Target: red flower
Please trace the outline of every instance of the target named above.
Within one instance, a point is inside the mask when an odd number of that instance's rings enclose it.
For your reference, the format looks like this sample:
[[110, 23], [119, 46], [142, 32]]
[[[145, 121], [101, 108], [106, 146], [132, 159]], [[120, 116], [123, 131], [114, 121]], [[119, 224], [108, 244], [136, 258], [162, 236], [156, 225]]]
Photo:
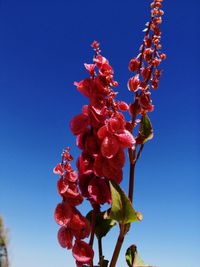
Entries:
[[133, 72], [136, 72], [134, 71], [138, 70], [140, 64], [138, 60], [135, 58], [134, 58], [130, 60], [129, 65], [129, 70]]
[[73, 171], [69, 171], [65, 173], [64, 178], [68, 181], [74, 183], [77, 181], [78, 177], [77, 172], [72, 170]]
[[92, 88], [92, 85], [93, 81], [89, 78], [82, 80], [79, 82], [74, 82], [74, 84], [77, 88], [77, 90], [87, 97], [90, 97], [91, 92]]
[[104, 179], [96, 177], [93, 177], [88, 186], [88, 191], [90, 195], [90, 196], [93, 200], [95, 202], [99, 204], [103, 204], [107, 202], [107, 203], [111, 203], [111, 197], [108, 183]]
[[140, 96], [139, 97], [139, 102], [141, 110], [141, 113], [146, 112], [144, 113], [149, 112], [153, 111], [154, 107], [152, 104], [152, 102], [150, 96], [150, 92], [142, 92]]
[[97, 67], [102, 68], [100, 67], [104, 64], [107, 64], [108, 66], [109, 62], [106, 58], [101, 55], [97, 55], [94, 59], [95, 64], [96, 62]]
[[89, 123], [89, 119], [87, 115], [83, 114], [80, 114], [76, 116], [71, 120], [70, 125], [71, 131], [72, 131], [74, 135], [76, 135], [80, 134], [85, 131]]
[[72, 250], [72, 253], [74, 257], [78, 262], [83, 263], [90, 263], [94, 256], [94, 252], [90, 245], [85, 242], [80, 240], [76, 240]]
[[97, 134], [100, 139], [103, 139], [101, 146], [101, 152], [103, 156], [109, 159], [116, 155], [119, 149], [122, 148], [131, 147], [135, 144], [135, 140], [132, 134], [128, 131], [125, 128], [126, 123], [122, 114], [118, 113], [117, 112], [114, 116], [106, 121], [104, 126], [103, 126], [99, 129]]
[[134, 92], [138, 91], [140, 83], [139, 75], [138, 74], [133, 77], [129, 79], [127, 86], [128, 86], [128, 90], [132, 92]]
[[103, 156], [107, 158], [111, 158], [118, 152], [119, 148], [119, 143], [116, 137], [114, 136], [116, 135], [110, 135], [106, 136], [103, 140], [103, 141], [101, 145], [101, 152]]
[[74, 236], [75, 236], [76, 239], [83, 239], [89, 236], [90, 232], [90, 225], [88, 221], [85, 217], [82, 216], [81, 218], [81, 222], [78, 227], [75, 227], [71, 226], [72, 231]]
[[71, 219], [72, 215], [72, 209], [70, 205], [66, 202], [61, 202], [63, 203], [58, 204], [55, 210], [54, 215], [55, 220], [59, 225], [63, 226], [65, 225], [66, 227], [69, 223]]
[[120, 142], [121, 147], [125, 148], [128, 147], [130, 148], [131, 147], [135, 144], [135, 140], [132, 134], [127, 130], [123, 130], [123, 132], [117, 134], [117, 132], [115, 135], [118, 139], [119, 144]]
[[94, 40], [92, 44], [91, 43], [91, 47], [93, 47], [95, 49], [99, 49], [99, 43], [98, 42]]
[[145, 80], [149, 80], [151, 77], [151, 70], [148, 66], [148, 68], [143, 68], [142, 71], [142, 75]]
[[119, 110], [124, 111], [125, 111], [129, 110], [129, 106], [126, 102], [122, 101], [121, 101], [117, 103], [117, 107], [118, 105]]
[[60, 163], [58, 164], [57, 164], [55, 168], [54, 167], [53, 171], [55, 174], [63, 175], [64, 171], [61, 163]]
[[79, 171], [79, 174], [83, 174], [93, 170], [93, 166], [94, 160], [92, 156], [87, 153], [82, 153], [79, 157], [77, 161], [77, 167]]
[[104, 177], [111, 180], [115, 180], [118, 183], [120, 183], [122, 179], [122, 168], [124, 164], [125, 157], [121, 156], [123, 155], [118, 156], [120, 152], [121, 155], [121, 150], [118, 151], [118, 152], [113, 158], [109, 159], [106, 158], [101, 155], [102, 154], [98, 155], [95, 159], [94, 166], [94, 174], [100, 177]]
[[70, 249], [72, 248], [72, 244], [73, 236], [71, 230], [63, 226], [64, 227], [62, 227], [59, 229], [57, 237], [58, 237], [59, 244], [64, 248]]
[[79, 197], [80, 193], [79, 193], [77, 185], [75, 183], [69, 182], [65, 179], [61, 178], [60, 178], [57, 184], [59, 193], [64, 197], [68, 199], [69, 198], [75, 198]]
[[94, 76], [95, 64], [87, 64], [85, 63], [84, 65], [87, 71], [89, 72], [90, 76]]

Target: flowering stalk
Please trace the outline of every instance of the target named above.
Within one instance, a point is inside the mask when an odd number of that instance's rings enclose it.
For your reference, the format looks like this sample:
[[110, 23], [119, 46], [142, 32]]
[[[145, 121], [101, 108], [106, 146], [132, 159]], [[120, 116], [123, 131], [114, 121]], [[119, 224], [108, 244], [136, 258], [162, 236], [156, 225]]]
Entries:
[[[167, 58], [165, 54], [160, 52], [160, 50], [162, 47], [160, 42], [161, 38], [161, 32], [159, 26], [162, 21], [162, 16], [164, 13], [162, 9], [162, 0], [154, 0], [151, 4], [152, 11], [151, 12], [151, 21], [146, 23], [147, 28], [143, 29], [146, 33], [141, 47], [140, 49], [141, 51], [137, 57], [132, 59], [129, 64], [129, 70], [136, 74], [128, 80], [128, 86], [129, 90], [135, 94], [134, 101], [131, 106], [132, 122], [132, 130], [137, 124], [136, 119], [138, 115], [145, 116], [149, 112], [153, 111], [154, 107], [152, 104], [150, 89], [157, 89], [159, 84], [159, 80], [161, 75], [161, 70], [157, 69], [163, 59]], [[134, 178], [134, 173], [135, 165], [143, 149], [146, 137], [141, 135], [140, 131], [136, 139], [137, 140], [135, 148], [129, 148], [130, 171], [129, 192], [129, 197], [132, 203], [133, 198]], [[139, 152], [136, 155], [136, 150], [137, 146], [140, 146]]]
[[[72, 253], [76, 261], [77, 267], [93, 266], [93, 259], [94, 255], [93, 246], [95, 235], [98, 239], [99, 257], [99, 267], [107, 267], [107, 262], [104, 258], [102, 250], [102, 239], [117, 221], [120, 231], [109, 267], [115, 267], [126, 234], [129, 230], [131, 222], [141, 220], [141, 214], [135, 211], [131, 205], [133, 198], [135, 165], [140, 156], [146, 141], [152, 138], [153, 132], [147, 113], [153, 111], [154, 107], [152, 103], [150, 90], [158, 88], [161, 71], [157, 68], [166, 55], [160, 52], [161, 46], [160, 42], [161, 36], [159, 25], [162, 21], [162, 0], [154, 0], [151, 5], [152, 10], [151, 19], [145, 30], [145, 36], [138, 56], [130, 60], [129, 69], [134, 75], [128, 80], [128, 89], [134, 94], [134, 101], [129, 105], [123, 101], [116, 100], [117, 93], [113, 90], [119, 85], [114, 79], [114, 72], [108, 60], [101, 55], [99, 43], [95, 41], [92, 44], [94, 55], [92, 64], [83, 64], [90, 77], [74, 83], [78, 91], [88, 98], [88, 104], [82, 107], [82, 112], [74, 117], [70, 123], [71, 132], [76, 136], [76, 143], [81, 151], [77, 161], [77, 173], [71, 166], [72, 157], [68, 148], [63, 151], [61, 162], [54, 168], [54, 172], [60, 176], [57, 186], [62, 202], [56, 206], [54, 217], [56, 221], [61, 227], [58, 233], [58, 240], [61, 246], [68, 249], [72, 249]], [[122, 168], [125, 162], [125, 149], [128, 149], [130, 166], [129, 187], [128, 198], [119, 185], [123, 178]], [[76, 208], [85, 198], [90, 202], [92, 210], [85, 218]], [[102, 211], [102, 206], [106, 203], [111, 205], [111, 209], [107, 211]], [[130, 112], [131, 121], [126, 121], [123, 112]], [[89, 237], [89, 244], [84, 241], [85, 237]], [[137, 124], [140, 129], [135, 133]]]
[[[135, 167], [136, 163], [140, 156], [143, 149], [145, 143], [148, 139], [152, 138], [152, 129], [150, 129], [150, 133], [144, 134], [143, 127], [144, 120], [141, 118], [148, 118], [147, 113], [153, 111], [154, 107], [152, 104], [150, 89], [157, 89], [158, 87], [161, 72], [158, 68], [162, 60], [166, 58], [165, 54], [160, 52], [161, 46], [160, 42], [161, 38], [161, 32], [159, 26], [162, 21], [162, 16], [164, 13], [161, 9], [163, 0], [154, 0], [151, 4], [152, 11], [151, 12], [151, 21], [146, 23], [147, 29], [146, 27], [144, 31], [146, 32], [142, 45], [140, 49], [141, 51], [137, 57], [132, 59], [129, 64], [129, 70], [136, 74], [128, 80], [128, 89], [134, 93], [134, 102], [130, 106], [130, 112], [132, 116], [130, 127], [131, 133], [139, 122], [140, 124], [140, 129], [138, 134], [136, 138], [136, 145], [133, 147], [128, 149], [129, 151], [130, 172], [129, 173], [129, 193], [128, 195], [131, 202], [133, 201], [134, 184], [135, 174]], [[120, 251], [124, 240], [124, 237], [127, 231], [121, 226], [119, 235], [110, 265], [110, 267], [115, 267], [118, 257]], [[136, 150], [139, 145], [140, 147], [137, 154]], [[141, 119], [136, 120], [139, 114]]]
[[[89, 236], [91, 230], [90, 227], [89, 221], [77, 210], [76, 206], [82, 203], [83, 198], [79, 191], [77, 183], [78, 176], [76, 172], [72, 169], [71, 165], [72, 157], [69, 152], [69, 148], [68, 148], [62, 152], [62, 161], [54, 169], [54, 173], [59, 174], [60, 178], [57, 183], [58, 191], [62, 198], [62, 203], [58, 204], [55, 210], [54, 216], [56, 221], [61, 227], [58, 232], [58, 240], [60, 244], [63, 248], [72, 249], [72, 254], [76, 260], [77, 266], [81, 266], [86, 263], [91, 264], [94, 254], [91, 246], [85, 242], [81, 240]], [[75, 241], [73, 245], [74, 239]]]

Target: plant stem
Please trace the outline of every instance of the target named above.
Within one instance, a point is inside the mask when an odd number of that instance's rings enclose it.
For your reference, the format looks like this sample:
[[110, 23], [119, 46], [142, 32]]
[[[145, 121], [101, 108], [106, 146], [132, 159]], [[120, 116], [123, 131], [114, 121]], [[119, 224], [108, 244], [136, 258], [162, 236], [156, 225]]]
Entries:
[[144, 144], [141, 144], [140, 148], [135, 159], [135, 165], [140, 156], [144, 146]]
[[94, 233], [96, 218], [96, 214], [95, 210], [93, 210], [92, 215], [91, 231], [90, 240], [89, 242], [90, 246], [93, 246], [94, 238]]
[[[92, 248], [93, 245], [94, 239], [94, 234], [96, 219], [96, 212], [93, 208], [92, 217], [91, 232], [89, 244]], [[91, 267], [93, 267], [93, 261], [91, 261], [90, 266]]]
[[134, 186], [135, 174], [134, 176], [135, 172], [135, 163], [131, 164], [133, 163], [130, 163], [130, 172], [129, 187], [129, 193], [128, 195], [131, 202], [132, 204], [133, 198]]
[[115, 267], [120, 251], [124, 240], [125, 232], [125, 226], [126, 225], [122, 224], [120, 226], [120, 231], [116, 245], [114, 251], [110, 264], [110, 266], [108, 267]]
[[134, 181], [135, 163], [136, 163], [135, 159], [135, 155], [136, 147], [134, 150], [130, 148], [129, 151], [129, 157], [130, 165], [129, 180], [129, 193], [128, 195], [131, 202], [132, 203], [134, 188]]
[[102, 261], [103, 254], [102, 249], [102, 239], [100, 236], [98, 239], [98, 244], [99, 258], [99, 263], [100, 267], [102, 267], [102, 263], [101, 265]]

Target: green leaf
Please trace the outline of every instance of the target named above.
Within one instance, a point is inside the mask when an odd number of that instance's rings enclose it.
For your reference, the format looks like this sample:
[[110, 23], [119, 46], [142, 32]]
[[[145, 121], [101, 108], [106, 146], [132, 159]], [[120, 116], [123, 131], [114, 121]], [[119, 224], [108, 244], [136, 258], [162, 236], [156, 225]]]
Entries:
[[153, 130], [152, 125], [148, 116], [147, 115], [143, 115], [141, 119], [139, 133], [139, 138], [142, 144], [143, 144], [149, 140], [153, 138]]
[[126, 261], [129, 267], [133, 267], [134, 260], [137, 252], [137, 247], [135, 245], [131, 245], [127, 250], [125, 255], [126, 259]]
[[[107, 217], [106, 215], [107, 211], [103, 211], [105, 212], [100, 212], [96, 214], [95, 227], [95, 236], [96, 234], [97, 238], [101, 238], [105, 236], [107, 236], [106, 235], [116, 223], [113, 219]], [[92, 216], [93, 210], [92, 210], [87, 214], [87, 218], [91, 223], [92, 219]]]
[[138, 254], [137, 249], [138, 248], [134, 245], [131, 245], [127, 250], [125, 255], [126, 257], [126, 261], [129, 267], [150, 267], [149, 265], [145, 264], [143, 260], [142, 260]]
[[133, 208], [131, 203], [128, 197], [127, 197], [125, 193], [117, 183], [113, 181], [110, 181], [110, 187], [111, 191], [112, 203], [111, 210], [109, 216], [110, 218], [117, 221], [121, 224], [126, 224], [137, 221], [142, 219], [141, 213], [136, 212]]

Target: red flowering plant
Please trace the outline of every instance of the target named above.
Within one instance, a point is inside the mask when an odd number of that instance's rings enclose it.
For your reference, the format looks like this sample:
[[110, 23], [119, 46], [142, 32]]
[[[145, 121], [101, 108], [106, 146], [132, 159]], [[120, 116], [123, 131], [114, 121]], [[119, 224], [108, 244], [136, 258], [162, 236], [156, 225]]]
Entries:
[[[58, 233], [58, 241], [63, 248], [71, 249], [78, 267], [88, 266], [92, 267], [94, 254], [93, 247], [95, 235], [98, 241], [99, 267], [115, 266], [125, 237], [130, 228], [131, 223], [142, 219], [142, 215], [133, 208], [134, 170], [145, 143], [153, 137], [153, 129], [148, 114], [154, 110], [151, 98], [151, 90], [158, 88], [161, 71], [159, 67], [162, 60], [166, 58], [165, 54], [161, 52], [161, 32], [159, 27], [162, 21], [162, 0], [154, 0], [151, 4], [151, 19], [146, 25], [144, 39], [137, 57], [130, 60], [129, 69], [133, 74], [128, 83], [128, 88], [133, 94], [133, 102], [129, 105], [123, 101], [116, 100], [117, 93], [113, 89], [119, 85], [114, 79], [114, 72], [109, 62], [101, 53], [99, 44], [96, 40], [92, 44], [95, 53], [92, 64], [83, 64], [90, 76], [74, 84], [78, 91], [88, 98], [88, 104], [83, 106], [82, 112], [74, 117], [70, 123], [71, 132], [76, 136], [76, 144], [82, 152], [77, 160], [77, 171], [73, 170], [71, 163], [73, 159], [68, 148], [63, 151], [61, 162], [54, 168], [54, 172], [60, 176], [57, 185], [58, 191], [63, 201], [57, 205], [54, 215], [56, 221], [60, 226]], [[119, 224], [119, 235], [110, 262], [104, 259], [102, 245], [102, 239], [115, 224]], [[129, 267], [146, 266], [138, 256], [136, 246], [132, 245], [126, 251], [126, 261]], [[123, 190], [120, 185], [123, 178], [123, 167], [125, 163], [125, 153], [128, 149], [130, 167], [129, 188], [128, 196]], [[90, 202], [92, 210], [84, 217], [77, 208], [85, 198]], [[126, 120], [123, 113], [129, 111], [130, 121]], [[108, 210], [102, 210], [105, 203], [111, 206]], [[88, 242], [83, 240], [89, 236]]]

